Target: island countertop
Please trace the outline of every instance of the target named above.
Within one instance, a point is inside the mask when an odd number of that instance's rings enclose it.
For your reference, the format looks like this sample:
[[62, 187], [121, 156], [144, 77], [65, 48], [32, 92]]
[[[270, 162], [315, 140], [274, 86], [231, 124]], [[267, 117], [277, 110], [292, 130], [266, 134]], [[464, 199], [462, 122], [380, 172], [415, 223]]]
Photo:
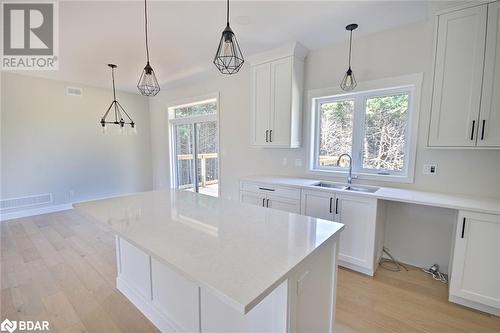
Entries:
[[301, 262], [332, 237], [337, 237], [344, 225], [338, 223], [222, 199], [180, 190], [165, 190], [145, 192], [118, 197], [74, 204], [74, 207], [85, 215], [108, 226], [113, 232], [209, 291], [244, 314], [248, 312], [275, 288], [286, 279], [288, 274]]

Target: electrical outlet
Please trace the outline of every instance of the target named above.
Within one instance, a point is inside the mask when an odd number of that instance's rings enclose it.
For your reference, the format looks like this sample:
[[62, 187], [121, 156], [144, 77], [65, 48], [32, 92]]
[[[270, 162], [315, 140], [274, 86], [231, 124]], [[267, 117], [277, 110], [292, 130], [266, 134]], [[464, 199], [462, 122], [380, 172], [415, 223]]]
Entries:
[[423, 174], [426, 175], [433, 175], [437, 174], [437, 164], [424, 164], [423, 169]]
[[301, 167], [302, 165], [302, 160], [301, 158], [297, 158], [296, 160], [295, 158], [295, 166], [297, 167]]

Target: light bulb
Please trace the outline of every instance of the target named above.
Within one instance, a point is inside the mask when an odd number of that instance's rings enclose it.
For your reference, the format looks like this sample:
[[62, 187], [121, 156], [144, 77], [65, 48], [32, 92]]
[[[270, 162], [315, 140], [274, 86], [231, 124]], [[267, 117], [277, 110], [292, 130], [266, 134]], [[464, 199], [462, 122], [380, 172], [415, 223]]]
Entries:
[[120, 135], [124, 135], [125, 133], [123, 125], [122, 127], [121, 125], [119, 131]]
[[137, 125], [134, 125], [131, 129], [131, 133], [135, 135], [137, 134]]
[[101, 126], [101, 131], [103, 135], [106, 135], [108, 131], [107, 130], [107, 126], [103, 125], [105, 126]]

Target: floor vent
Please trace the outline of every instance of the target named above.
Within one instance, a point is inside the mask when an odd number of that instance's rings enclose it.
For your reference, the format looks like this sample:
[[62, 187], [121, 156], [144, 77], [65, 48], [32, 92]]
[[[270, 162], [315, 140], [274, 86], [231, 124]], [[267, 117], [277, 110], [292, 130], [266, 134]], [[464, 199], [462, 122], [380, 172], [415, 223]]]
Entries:
[[68, 87], [70, 86], [66, 87], [66, 95], [71, 96], [76, 96], [81, 97], [82, 95], [82, 88], [76, 87]]
[[22, 208], [26, 208], [34, 206], [38, 206], [44, 204], [48, 204], [53, 203], [52, 193], [48, 193], [50, 194], [45, 194], [29, 196], [21, 197], [17, 198], [5, 199], [0, 200], [0, 211]]

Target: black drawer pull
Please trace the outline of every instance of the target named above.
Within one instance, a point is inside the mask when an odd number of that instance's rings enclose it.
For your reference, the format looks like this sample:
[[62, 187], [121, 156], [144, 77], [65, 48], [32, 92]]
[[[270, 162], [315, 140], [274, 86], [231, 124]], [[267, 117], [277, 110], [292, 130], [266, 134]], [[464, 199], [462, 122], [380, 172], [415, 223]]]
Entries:
[[267, 199], [263, 198], [262, 201], [262, 206], [265, 207], [265, 200]]
[[482, 140], [484, 140], [485, 124], [485, 121], [487, 121], [483, 119], [482, 124], [481, 139]]
[[461, 237], [463, 240], [464, 236], [464, 232], [465, 228], [466, 219], [464, 216], [463, 221], [462, 228]]
[[473, 120], [472, 125], [471, 136], [470, 140], [473, 140], [474, 138], [475, 124], [475, 120]]
[[266, 206], [267, 207], [269, 208], [269, 200], [271, 199], [267, 199]]
[[335, 214], [338, 214], [338, 206], [339, 200], [340, 199], [336, 198], [335, 209]]
[[329, 213], [332, 213], [332, 204], [333, 198], [330, 198], [329, 207]]
[[271, 191], [275, 191], [275, 189], [266, 188], [262, 187], [259, 187], [260, 190]]

